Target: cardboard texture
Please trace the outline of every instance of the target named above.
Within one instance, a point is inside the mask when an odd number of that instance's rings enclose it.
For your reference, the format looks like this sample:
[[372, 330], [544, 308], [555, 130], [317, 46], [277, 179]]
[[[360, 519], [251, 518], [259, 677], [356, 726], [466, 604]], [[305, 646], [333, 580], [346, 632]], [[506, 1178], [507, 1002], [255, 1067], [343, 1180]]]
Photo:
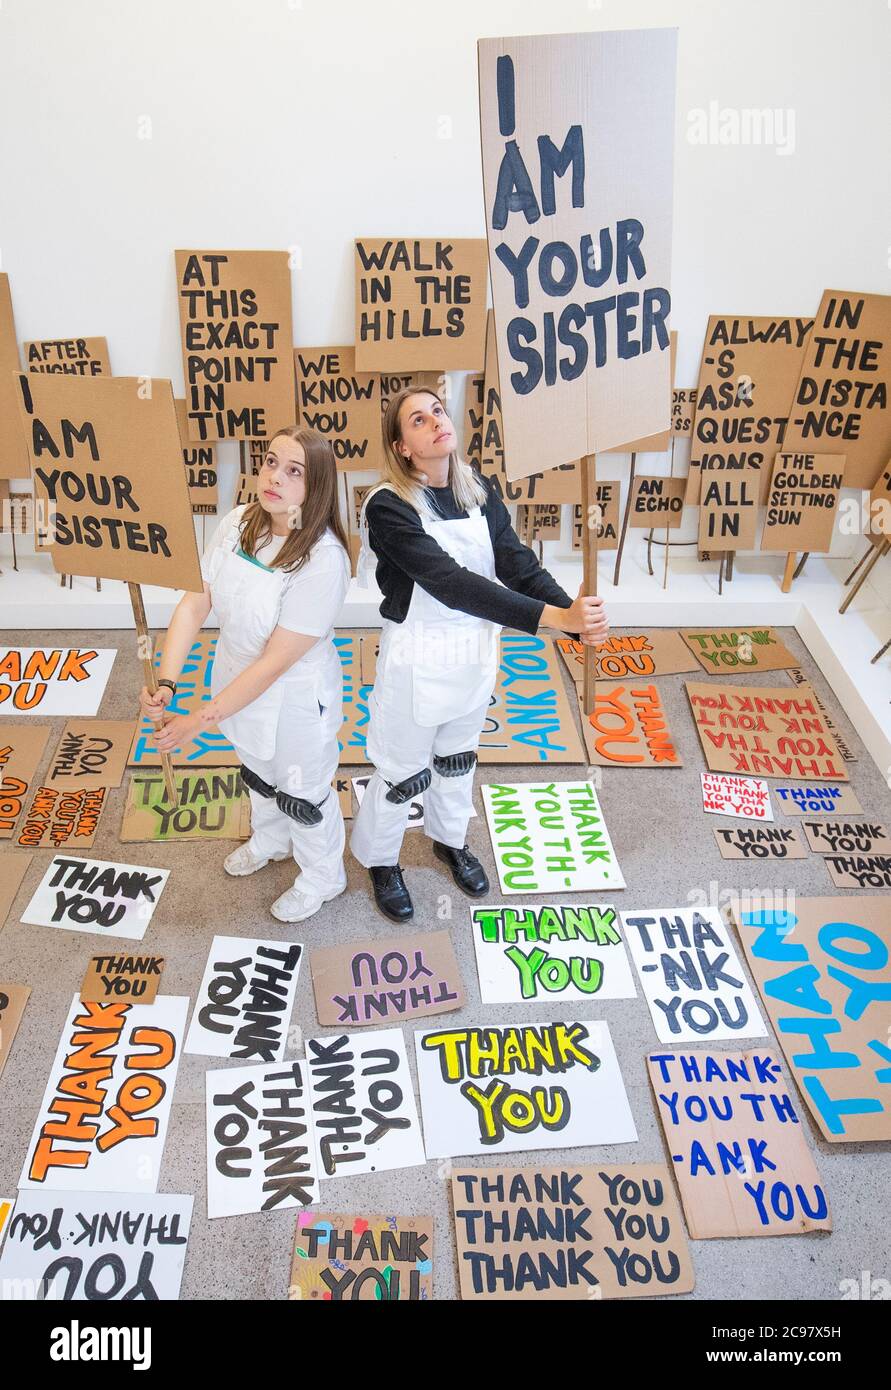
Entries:
[[[85, 1003], [75, 994], [62, 1033], [19, 1181], [19, 1188], [43, 1187], [73, 1191], [144, 1193], [156, 1191], [182, 1045], [188, 998], [158, 995], [152, 1004], [112, 1003]], [[74, 1123], [65, 1097], [84, 1096]]]
[[[212, 666], [218, 638], [217, 633], [201, 632], [191, 646], [177, 683], [177, 692], [167, 707], [169, 712], [175, 714], [191, 714], [212, 698], [211, 685]], [[240, 761], [228, 739], [214, 726], [208, 726], [186, 744], [172, 753], [174, 766], [189, 767], [239, 766]], [[129, 765], [139, 767], [160, 767], [160, 756], [154, 742], [152, 722], [144, 717], [138, 720], [128, 761]], [[156, 671], [160, 671], [164, 649], [160, 647], [152, 655]]]
[[216, 451], [215, 445], [206, 441], [202, 443], [193, 443], [189, 437], [188, 411], [185, 399], [174, 399], [184, 469], [189, 493], [189, 498], [193, 514], [208, 514], [217, 512], [218, 502], [218, 477]]
[[840, 854], [868, 854], [885, 853], [891, 850], [891, 837], [885, 825], [870, 819], [863, 820], [803, 821], [802, 826], [809, 849], [824, 856]]
[[443, 930], [313, 949], [310, 959], [317, 1017], [322, 1027], [377, 1025], [459, 1009], [466, 1003], [463, 984], [448, 930]]
[[19, 388], [14, 374], [21, 370], [8, 273], [0, 273], [0, 442], [0, 479], [26, 479], [31, 475], [26, 437], [19, 416]]
[[380, 469], [384, 463], [382, 435], [380, 378], [371, 372], [358, 372], [356, 368], [356, 349], [352, 346], [333, 347], [302, 347], [294, 349], [294, 365], [296, 380], [298, 423], [323, 435], [331, 444], [340, 471]]
[[863, 809], [852, 787], [848, 786], [832, 786], [825, 783], [792, 783], [774, 787], [774, 793], [782, 810], [788, 815], [823, 814], [831, 815], [860, 813]]
[[626, 887], [592, 782], [561, 781], [553, 783], [488, 784], [481, 787], [488, 826], [502, 894], [524, 894], [598, 891]]
[[[665, 430], [628, 442], [620, 448], [611, 447], [606, 453], [633, 452], [639, 453], [650, 452], [662, 453], [669, 450], [672, 430], [670, 424]], [[677, 333], [671, 330], [670, 335], [670, 374], [669, 397], [670, 409], [669, 420], [671, 421], [673, 410], [674, 384], [676, 367]]]
[[121, 786], [134, 731], [133, 720], [105, 721], [90, 719], [73, 719], [67, 721], [58, 744], [49, 762], [44, 779], [47, 785], [64, 789], [74, 787], [82, 789], [111, 788]]
[[288, 1295], [289, 1301], [420, 1301], [433, 1299], [433, 1220], [428, 1217], [414, 1217], [324, 1213], [299, 1213]]
[[452, 1171], [451, 1181], [461, 1299], [512, 1300], [630, 1298], [691, 1292], [695, 1278], [681, 1218], [667, 1166], [643, 1164], [576, 1166], [566, 1163], [556, 1167], [480, 1168]]
[[63, 855], [54, 855], [21, 918], [24, 923], [138, 940], [142, 939], [170, 873], [168, 869], [143, 868], [139, 866]]
[[297, 420], [292, 354], [291, 285], [287, 251], [234, 251], [176, 250], [175, 255], [185, 387], [190, 439], [197, 443], [226, 439], [267, 438]]
[[582, 690], [578, 692], [579, 710], [589, 764], [601, 766], [681, 768], [683, 760], [669, 727], [658, 687], [651, 682], [630, 680], [622, 682], [598, 682], [595, 691], [595, 707], [589, 716], [585, 714]]
[[124, 1001], [151, 1004], [157, 995], [165, 962], [163, 957], [149, 954], [135, 955], [124, 953], [112, 953], [91, 957], [80, 988], [80, 998], [82, 1002]]
[[355, 241], [356, 367], [363, 372], [389, 372], [403, 370], [477, 370], [484, 365], [487, 283], [486, 241], [479, 239], [361, 239]]
[[763, 778], [744, 778], [709, 772], [700, 774], [704, 812], [766, 822], [774, 821], [774, 817], [768, 784]]
[[699, 372], [686, 501], [693, 505], [700, 503], [702, 476], [747, 468], [757, 470], [758, 476], [751, 485], [756, 497], [764, 501], [775, 455], [780, 447], [790, 448], [787, 426], [791, 401], [813, 325], [811, 318], [737, 317], [713, 314], [708, 320]]
[[808, 339], [796, 387], [784, 408], [790, 419], [783, 441], [785, 452], [845, 453], [844, 487], [870, 489], [891, 456], [891, 414], [887, 407], [887, 383], [891, 370], [891, 296], [836, 290], [824, 290], [813, 331]]
[[29, 373], [58, 374], [84, 377], [107, 376], [112, 375], [106, 337], [100, 336], [52, 340], [34, 340], [23, 342], [22, 349], [24, 366]]
[[622, 926], [659, 1039], [665, 1043], [766, 1036], [767, 1032], [753, 992], [743, 973], [730, 933], [717, 908], [698, 909], [682, 907], [621, 913]]
[[648, 1071], [682, 1201], [688, 1230], [692, 1239], [803, 1234], [810, 1231], [833, 1229], [828, 1200], [774, 1052], [755, 1050], [748, 1052], [657, 1053], [647, 1057]]
[[556, 504], [520, 504], [517, 508], [517, 513], [515, 529], [518, 536], [523, 543], [528, 545], [537, 540], [560, 540], [562, 517], [562, 507]]
[[714, 832], [722, 858], [735, 860], [778, 859], [803, 859], [808, 857], [807, 849], [798, 834], [797, 827], [769, 826], [717, 827]]
[[16, 845], [32, 849], [69, 847], [76, 851], [89, 848], [93, 845], [100, 818], [108, 799], [108, 788], [102, 787], [87, 789], [76, 787], [61, 788], [53, 784], [37, 785], [32, 801], [20, 823], [16, 835]]
[[751, 969], [799, 1090], [824, 1138], [831, 1143], [888, 1141], [891, 1136], [891, 1096], [887, 1085], [891, 1060], [891, 969], [888, 962], [891, 942], [886, 901], [882, 897], [839, 898], [827, 897], [808, 898], [795, 895], [794, 908], [776, 900], [753, 911], [739, 910], [733, 914]]
[[647, 30], [479, 40], [480, 117], [486, 225], [498, 346], [507, 475], [511, 479], [628, 443], [668, 428], [671, 398], [669, 332], [676, 30]]
[[528, 906], [495, 905], [469, 908], [482, 1003], [522, 1002], [547, 1003], [562, 999], [577, 1001], [636, 997], [636, 987], [619, 927], [616, 909], [608, 904], [565, 906], [555, 904]]
[[688, 437], [692, 434], [697, 398], [697, 388], [681, 388], [675, 387], [672, 397], [672, 411], [671, 432], [673, 437]]
[[119, 838], [123, 842], [171, 841], [206, 839], [246, 839], [250, 835], [251, 811], [249, 796], [242, 783], [240, 768], [207, 768], [173, 773], [179, 802], [172, 807], [167, 800], [162, 774], [135, 773], [129, 783]]
[[794, 454], [783, 452], [776, 455], [766, 502], [766, 510], [760, 548], [764, 552], [806, 551], [812, 553], [829, 552], [845, 469], [844, 454]]
[[0, 855], [0, 931], [5, 924], [22, 882], [33, 858], [33, 854], [18, 850]]
[[584, 652], [591, 649], [594, 655], [597, 679], [633, 679], [696, 671], [700, 668], [698, 662], [692, 657], [677, 631], [666, 629], [641, 630], [618, 633], [612, 633], [605, 642], [588, 649], [581, 643], [570, 638], [557, 638], [555, 644], [575, 682], [581, 686], [584, 679]]
[[887, 853], [865, 855], [857, 854], [842, 854], [825, 856], [824, 861], [834, 886], [843, 889], [883, 888], [891, 887], [891, 854]]
[[843, 760], [847, 763], [858, 762], [858, 756], [846, 741], [836, 722], [832, 719], [827, 708], [807, 679], [804, 673], [798, 667], [788, 668], [788, 674], [793, 684], [797, 686], [808, 686], [818, 707], [822, 713], [827, 727], [832, 734], [841, 753]]
[[0, 709], [4, 717], [39, 714], [47, 717], [97, 714], [118, 649], [84, 649], [63, 647], [27, 648], [0, 647]]
[[711, 770], [755, 774], [771, 778], [804, 778], [808, 776], [830, 780], [848, 780], [848, 773], [833, 738], [814, 699], [805, 688], [791, 693], [789, 688], [751, 687], [685, 682], [707, 765]]
[[715, 472], [707, 471], [701, 485], [698, 542], [702, 549], [719, 552], [731, 552], [755, 549], [758, 517], [758, 492], [761, 474], [757, 468], [747, 465], [740, 470]]
[[0, 724], [0, 839], [12, 838], [15, 825], [31, 789], [50, 734], [50, 727], [18, 724]]
[[648, 529], [656, 527], [672, 530], [681, 527], [686, 484], [684, 478], [636, 474], [631, 487], [631, 501], [628, 524], [631, 529]]
[[424, 1148], [428, 1159], [445, 1157], [634, 1142], [637, 1134], [607, 1022], [579, 1022], [533, 1023], [484, 1028], [469, 1026], [415, 1032], [416, 1060], [424, 1129]]
[[[598, 549], [602, 551], [614, 550], [618, 548], [618, 537], [621, 523], [620, 514], [620, 480], [599, 478], [595, 482], [594, 487], [595, 505], [600, 508], [600, 516], [598, 536]], [[573, 506], [572, 551], [581, 551], [582, 529], [582, 509], [580, 504]]]
[[214, 935], [185, 1042], [186, 1053], [221, 1058], [234, 1058], [247, 1062], [282, 1062], [288, 1049], [288, 1031], [304, 949], [299, 943]]
[[12, 1049], [13, 1043], [31, 992], [30, 986], [3, 981], [0, 985], [0, 1075], [1, 1077]]

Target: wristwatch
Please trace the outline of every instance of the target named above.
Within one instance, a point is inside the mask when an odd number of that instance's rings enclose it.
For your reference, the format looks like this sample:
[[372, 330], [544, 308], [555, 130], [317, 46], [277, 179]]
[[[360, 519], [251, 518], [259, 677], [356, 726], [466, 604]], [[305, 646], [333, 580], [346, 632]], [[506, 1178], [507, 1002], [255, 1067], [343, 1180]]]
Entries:
[[175, 696], [177, 690], [177, 686], [176, 682], [166, 678], [161, 678], [156, 682], [159, 687], [163, 686], [169, 688], [174, 696]]

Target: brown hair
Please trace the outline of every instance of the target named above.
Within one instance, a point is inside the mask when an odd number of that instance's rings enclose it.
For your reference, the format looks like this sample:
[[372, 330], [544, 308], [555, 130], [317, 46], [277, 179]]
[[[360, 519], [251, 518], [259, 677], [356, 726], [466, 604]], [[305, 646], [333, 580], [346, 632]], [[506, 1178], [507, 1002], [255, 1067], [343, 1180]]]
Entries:
[[[425, 483], [421, 475], [396, 447], [401, 441], [400, 412], [406, 400], [413, 396], [423, 394], [433, 397], [445, 409], [444, 403], [438, 394], [430, 388], [414, 386], [402, 389], [389, 400], [383, 423], [384, 463], [382, 471], [382, 484], [389, 487], [424, 516], [433, 519], [435, 514], [425, 493]], [[451, 488], [457, 505], [465, 510], [484, 505], [487, 499], [486, 490], [480, 478], [468, 464], [462, 461], [455, 450], [449, 456], [448, 484]]]
[[[298, 522], [292, 528], [271, 564], [271, 568], [282, 568], [290, 572], [300, 570], [314, 546], [329, 528], [349, 555], [349, 547], [338, 507], [336, 459], [330, 442], [316, 431], [294, 425], [283, 428], [270, 437], [270, 447], [275, 438], [285, 437], [299, 444], [303, 449], [305, 457], [305, 496]], [[256, 499], [246, 507], [239, 526], [241, 547], [248, 556], [255, 557], [257, 552], [272, 536], [269, 515]]]

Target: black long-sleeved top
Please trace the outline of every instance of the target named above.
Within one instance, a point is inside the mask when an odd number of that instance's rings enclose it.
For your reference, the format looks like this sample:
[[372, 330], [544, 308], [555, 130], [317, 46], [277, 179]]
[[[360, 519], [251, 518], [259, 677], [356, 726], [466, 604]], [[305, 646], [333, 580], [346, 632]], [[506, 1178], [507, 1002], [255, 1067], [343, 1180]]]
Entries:
[[[388, 488], [373, 494], [366, 505], [370, 544], [377, 558], [376, 579], [383, 596], [380, 615], [398, 623], [406, 619], [415, 582], [446, 606], [501, 625], [535, 634], [545, 605], [568, 608], [573, 601], [514, 533], [508, 510], [488, 479], [481, 478], [488, 494], [482, 509], [488, 525], [499, 584], [461, 566], [424, 531], [417, 511]], [[467, 519], [468, 513], [458, 507], [450, 486], [427, 488], [435, 511], [446, 520]]]

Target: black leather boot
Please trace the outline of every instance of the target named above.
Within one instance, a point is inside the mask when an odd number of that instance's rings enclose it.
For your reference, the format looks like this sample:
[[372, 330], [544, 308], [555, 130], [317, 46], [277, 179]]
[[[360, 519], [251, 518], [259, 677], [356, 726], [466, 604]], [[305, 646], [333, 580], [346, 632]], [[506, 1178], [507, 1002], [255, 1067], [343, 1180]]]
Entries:
[[414, 909], [408, 890], [403, 879], [401, 868], [398, 864], [394, 866], [374, 866], [369, 868], [376, 904], [380, 911], [393, 921], [403, 922], [413, 917]]
[[471, 853], [466, 845], [458, 850], [433, 840], [433, 851], [436, 857], [447, 864], [458, 887], [471, 896], [477, 897], [486, 893], [489, 888], [488, 878], [478, 859]]

